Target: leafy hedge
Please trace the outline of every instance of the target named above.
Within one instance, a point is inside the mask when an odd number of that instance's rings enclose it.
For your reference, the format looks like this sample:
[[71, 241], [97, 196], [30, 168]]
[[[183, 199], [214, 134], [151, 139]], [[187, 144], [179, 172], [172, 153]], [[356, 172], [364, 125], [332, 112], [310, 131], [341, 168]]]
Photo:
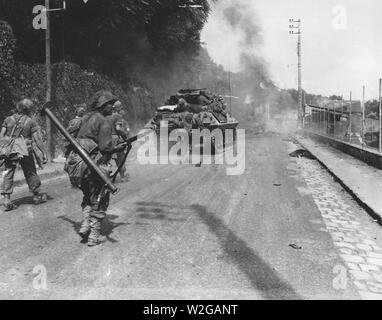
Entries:
[[[60, 121], [65, 125], [74, 117], [76, 106], [78, 104], [87, 103], [95, 92], [99, 90], [110, 90], [121, 100], [126, 109], [127, 119], [130, 124], [133, 131], [135, 131], [144, 124], [152, 114], [155, 104], [154, 100], [148, 91], [143, 88], [129, 85], [123, 87], [108, 77], [97, 73], [84, 70], [78, 65], [69, 63], [57, 63], [52, 66], [53, 76], [53, 90], [52, 94], [54, 106], [53, 111]], [[46, 89], [46, 78], [45, 66], [41, 64], [32, 64], [16, 63], [14, 67], [13, 78], [5, 90], [7, 94], [3, 95], [4, 100], [0, 100], [0, 110], [2, 110], [0, 117], [0, 121], [4, 120], [5, 116], [10, 115], [17, 101], [27, 97], [33, 99], [37, 107], [35, 111], [35, 117], [42, 129], [43, 137], [45, 137], [45, 120], [37, 113], [45, 101]], [[53, 129], [53, 140], [57, 147], [57, 152], [61, 154], [62, 137]]]
[[12, 80], [12, 78], [14, 67], [14, 63], [13, 54], [15, 47], [16, 41], [12, 29], [7, 22], [0, 20], [0, 108], [0, 117], [4, 115], [7, 111], [5, 107], [11, 98], [11, 92], [9, 89], [9, 84]]
[[8, 23], [4, 21], [0, 21], [0, 81], [8, 80], [11, 77], [14, 65], [13, 53], [15, 49], [16, 41], [12, 29]]

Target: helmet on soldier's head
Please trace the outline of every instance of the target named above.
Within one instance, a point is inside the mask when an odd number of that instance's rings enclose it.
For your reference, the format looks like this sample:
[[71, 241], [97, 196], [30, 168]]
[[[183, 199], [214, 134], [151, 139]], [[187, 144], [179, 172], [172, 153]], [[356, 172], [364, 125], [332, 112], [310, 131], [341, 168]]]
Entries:
[[76, 108], [75, 112], [76, 116], [81, 117], [83, 117], [85, 115], [86, 111], [86, 109], [84, 105], [78, 105], [80, 106], [76, 106]]
[[16, 108], [18, 113], [26, 114], [30, 114], [34, 105], [33, 101], [30, 99], [23, 99], [16, 104]]
[[190, 124], [192, 123], [193, 119], [193, 114], [189, 112], [186, 112], [184, 116], [186, 122]]
[[182, 98], [181, 97], [178, 101], [177, 105], [177, 109], [179, 112], [183, 112], [183, 111], [187, 110], [188, 104], [186, 100]]
[[113, 112], [121, 112], [123, 108], [122, 109], [122, 105], [121, 101], [118, 100], [114, 103], [113, 108]]
[[184, 98], [180, 98], [178, 101], [178, 105], [181, 106], [183, 106], [187, 104], [186, 100]]
[[118, 99], [109, 91], [102, 90], [97, 92], [96, 92], [93, 97], [90, 104], [91, 109], [95, 109], [96, 110], [101, 108], [108, 103], [113, 104]]

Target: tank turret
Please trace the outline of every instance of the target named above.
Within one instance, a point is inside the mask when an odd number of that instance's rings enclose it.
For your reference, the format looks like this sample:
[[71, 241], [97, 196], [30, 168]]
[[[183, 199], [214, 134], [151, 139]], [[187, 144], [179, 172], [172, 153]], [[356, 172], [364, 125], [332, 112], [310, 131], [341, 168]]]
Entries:
[[[214, 148], [218, 144], [223, 147], [229, 144], [233, 144], [236, 138], [236, 130], [238, 123], [236, 119], [228, 112], [226, 103], [222, 96], [212, 93], [206, 89], [182, 89], [167, 99], [163, 106], [158, 107], [153, 117], [145, 127], [156, 131], [159, 136], [161, 121], [167, 121], [169, 130], [170, 131], [181, 128], [186, 129], [191, 136], [192, 129], [206, 129], [212, 131], [216, 129], [222, 130], [223, 141], [218, 142], [212, 141]], [[226, 136], [226, 129], [230, 129], [234, 132], [230, 141]]]

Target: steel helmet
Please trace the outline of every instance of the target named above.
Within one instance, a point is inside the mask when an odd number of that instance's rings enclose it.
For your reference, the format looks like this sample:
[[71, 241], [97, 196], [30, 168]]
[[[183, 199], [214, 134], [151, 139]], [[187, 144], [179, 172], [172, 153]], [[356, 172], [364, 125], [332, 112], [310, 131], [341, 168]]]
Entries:
[[105, 104], [109, 103], [113, 104], [118, 100], [116, 96], [113, 95], [110, 91], [106, 91], [102, 90], [103, 91], [99, 91], [94, 94], [91, 104], [91, 108], [94, 109], [98, 109], [102, 108]]

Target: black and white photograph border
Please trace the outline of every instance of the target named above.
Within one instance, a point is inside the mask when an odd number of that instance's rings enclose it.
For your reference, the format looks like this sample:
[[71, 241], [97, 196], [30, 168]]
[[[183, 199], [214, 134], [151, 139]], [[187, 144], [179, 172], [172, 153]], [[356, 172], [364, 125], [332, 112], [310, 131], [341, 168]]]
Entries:
[[0, 300], [142, 300], [135, 307], [137, 314], [144, 317], [164, 316], [170, 318], [195, 315], [236, 316], [243, 312], [243, 300], [382, 300], [382, 46], [379, 37], [381, 1], [278, 0], [0, 0], [0, 171], [2, 175], [0, 211]]

